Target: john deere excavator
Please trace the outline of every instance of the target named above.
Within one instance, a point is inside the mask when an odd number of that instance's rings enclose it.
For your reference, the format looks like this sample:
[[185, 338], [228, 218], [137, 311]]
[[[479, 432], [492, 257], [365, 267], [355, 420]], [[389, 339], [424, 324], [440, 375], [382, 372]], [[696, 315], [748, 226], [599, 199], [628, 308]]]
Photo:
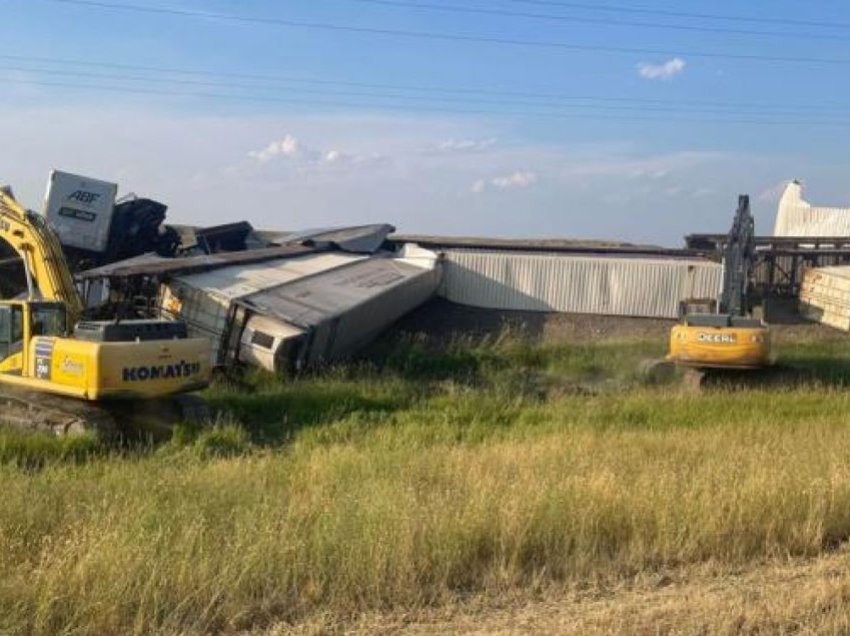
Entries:
[[682, 321], [671, 330], [667, 360], [683, 366], [708, 369], [712, 368], [731, 369], [760, 369], [772, 364], [770, 328], [761, 320], [751, 316], [751, 299], [750, 290], [753, 261], [755, 252], [754, 221], [750, 211], [749, 197], [741, 194], [733, 224], [729, 234], [723, 259], [723, 283], [717, 314], [701, 313], [685, 315]]
[[0, 191], [0, 236], [22, 260], [26, 286], [25, 299], [0, 301], [0, 421], [26, 428], [63, 434], [90, 429], [112, 432], [128, 427], [135, 430], [168, 425], [170, 419], [190, 419], [204, 414], [204, 401], [186, 394], [208, 386], [210, 375], [210, 343], [205, 339], [189, 339], [183, 323], [158, 320], [96, 321], [79, 320], [84, 309], [57, 237], [41, 216], [22, 207], [7, 188]]

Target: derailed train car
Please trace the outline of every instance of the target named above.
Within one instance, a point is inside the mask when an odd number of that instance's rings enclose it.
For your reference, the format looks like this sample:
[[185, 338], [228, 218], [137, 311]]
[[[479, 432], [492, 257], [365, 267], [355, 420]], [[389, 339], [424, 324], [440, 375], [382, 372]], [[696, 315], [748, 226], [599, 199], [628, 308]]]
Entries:
[[350, 356], [398, 319], [433, 296], [442, 281], [442, 263], [437, 253], [408, 244], [396, 252], [377, 252], [373, 254], [356, 254], [341, 252], [321, 252], [239, 267], [226, 267], [198, 273], [174, 276], [161, 285], [158, 305], [163, 316], [187, 322], [190, 334], [209, 337], [214, 343], [214, 364], [223, 366], [236, 362], [257, 366], [276, 372], [288, 372]]

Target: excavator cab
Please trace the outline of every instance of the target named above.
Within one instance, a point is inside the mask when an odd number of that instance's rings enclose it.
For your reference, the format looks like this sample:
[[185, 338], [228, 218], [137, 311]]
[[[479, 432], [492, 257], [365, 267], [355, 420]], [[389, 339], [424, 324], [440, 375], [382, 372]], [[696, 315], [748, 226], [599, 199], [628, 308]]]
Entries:
[[24, 355], [33, 337], [66, 337], [68, 333], [68, 319], [66, 307], [62, 303], [39, 301], [0, 301], [0, 372], [23, 372], [26, 365]]

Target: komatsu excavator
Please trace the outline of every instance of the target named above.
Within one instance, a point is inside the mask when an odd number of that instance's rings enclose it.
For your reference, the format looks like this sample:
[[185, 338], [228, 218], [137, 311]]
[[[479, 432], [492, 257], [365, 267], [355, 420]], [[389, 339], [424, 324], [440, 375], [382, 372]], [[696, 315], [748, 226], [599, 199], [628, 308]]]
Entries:
[[205, 339], [187, 338], [185, 324], [161, 320], [79, 321], [84, 309], [58, 239], [43, 217], [22, 207], [7, 188], [0, 191], [0, 238], [8, 244], [22, 261], [27, 288], [25, 299], [0, 301], [0, 421], [25, 428], [63, 434], [95, 429], [110, 433], [127, 428], [135, 430], [168, 425], [167, 419], [190, 419], [204, 414], [204, 401], [186, 394], [208, 386], [211, 372], [210, 343]]
[[673, 327], [671, 331], [667, 360], [683, 366], [702, 368], [741, 369], [758, 369], [772, 365], [771, 342], [769, 327], [762, 320], [751, 317], [750, 290], [753, 262], [755, 253], [754, 220], [750, 211], [749, 197], [741, 194], [733, 224], [728, 237], [723, 258], [723, 284], [717, 314], [703, 313], [685, 315], [681, 323]]

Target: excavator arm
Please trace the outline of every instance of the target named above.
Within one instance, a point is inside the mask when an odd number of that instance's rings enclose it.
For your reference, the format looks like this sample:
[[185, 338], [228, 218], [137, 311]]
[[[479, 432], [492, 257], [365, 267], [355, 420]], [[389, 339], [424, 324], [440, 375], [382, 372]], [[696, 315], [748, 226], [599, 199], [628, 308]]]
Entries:
[[75, 287], [72, 275], [68, 267], [60, 242], [43, 217], [27, 210], [16, 200], [8, 189], [0, 189], [0, 238], [9, 244], [23, 261], [30, 300], [46, 300], [64, 303], [67, 308], [70, 324], [76, 322], [83, 310], [83, 303]]
[[719, 306], [719, 312], [736, 316], [746, 316], [750, 310], [749, 292], [755, 255], [755, 239], [754, 220], [750, 210], [750, 204], [748, 195], [740, 195], [736, 213], [723, 255], [723, 286]]

